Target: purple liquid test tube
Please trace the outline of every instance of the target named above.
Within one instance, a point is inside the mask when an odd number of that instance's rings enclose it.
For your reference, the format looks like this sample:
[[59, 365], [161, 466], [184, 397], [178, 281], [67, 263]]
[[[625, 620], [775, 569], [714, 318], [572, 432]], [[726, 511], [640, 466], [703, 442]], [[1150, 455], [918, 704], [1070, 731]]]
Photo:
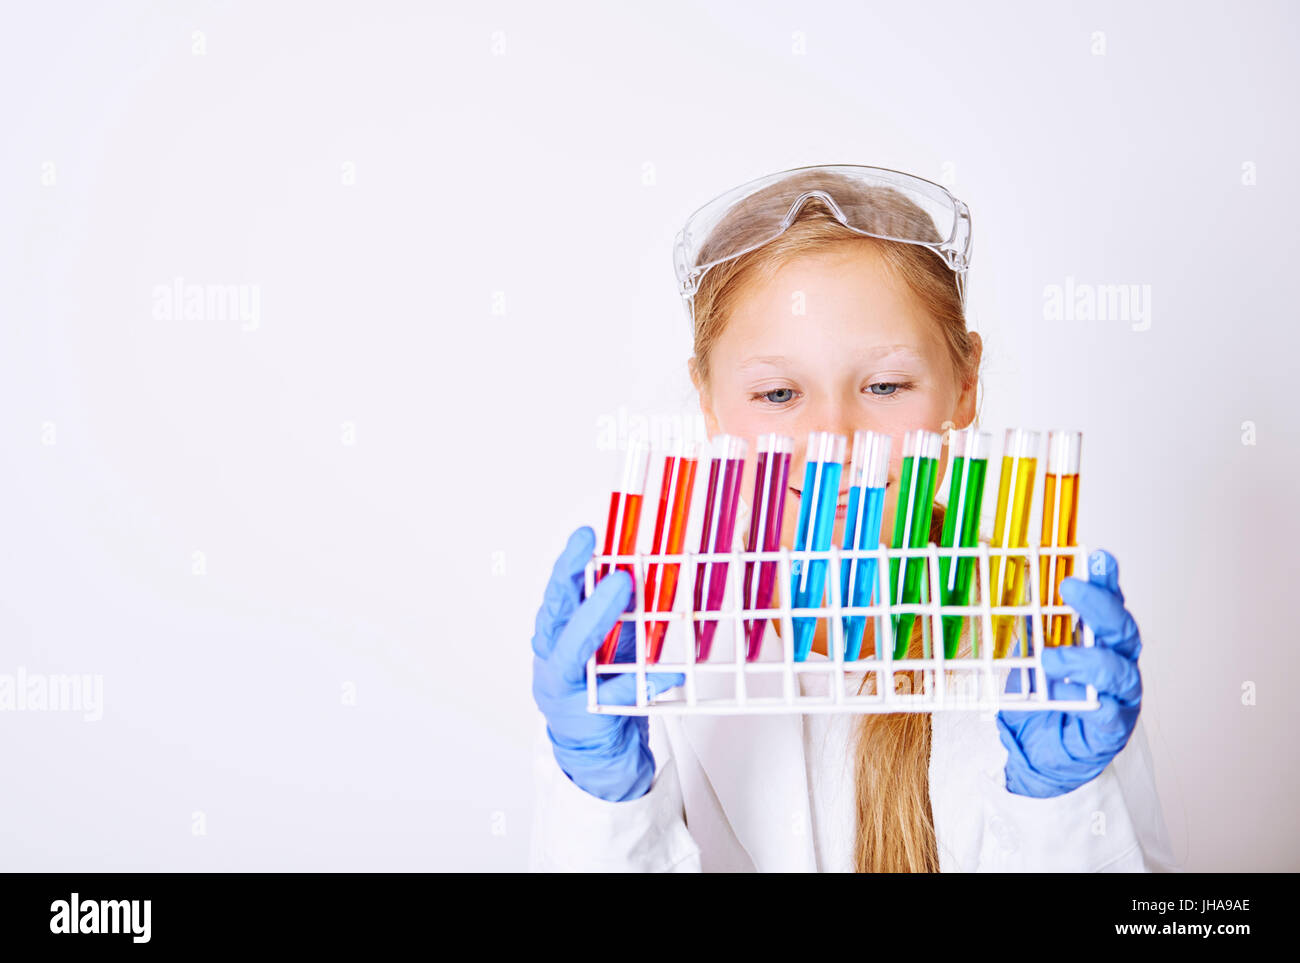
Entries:
[[[720, 435], [711, 441], [712, 450], [704, 515], [702, 522], [700, 553], [728, 553], [732, 552], [736, 517], [747, 442], [738, 436]], [[728, 563], [723, 561], [701, 563], [695, 579], [694, 608], [696, 612], [720, 610], [725, 593]], [[717, 619], [695, 621], [697, 661], [707, 660], [717, 626]]]
[[[780, 549], [781, 528], [788, 484], [789, 471], [795, 444], [794, 437], [776, 434], [763, 434], [758, 437], [756, 470], [747, 551], [775, 551]], [[746, 562], [743, 589], [746, 609], [768, 609], [770, 605], [778, 568], [777, 560], [758, 562], [758, 574], [755, 580], [755, 561]], [[755, 661], [759, 656], [768, 618], [746, 619], [747, 661]]]

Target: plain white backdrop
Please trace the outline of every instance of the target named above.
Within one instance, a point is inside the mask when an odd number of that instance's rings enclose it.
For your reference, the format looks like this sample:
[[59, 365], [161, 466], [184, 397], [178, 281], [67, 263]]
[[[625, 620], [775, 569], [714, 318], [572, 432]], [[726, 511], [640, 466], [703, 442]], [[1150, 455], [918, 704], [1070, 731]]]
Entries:
[[[1296, 438], [1297, 10], [1290, 3], [656, 3], [635, 4], [48, 3], [7, 9], [0, 35], [0, 447], [0, 677], [88, 674], [102, 682], [101, 720], [75, 711], [0, 711], [0, 868], [18, 870], [523, 869], [531, 809], [530, 752], [539, 717], [530, 693], [532, 623], [553, 561], [577, 525], [600, 526], [620, 457], [605, 430], [625, 419], [690, 415], [689, 335], [670, 266], [672, 237], [691, 210], [727, 188], [768, 172], [818, 163], [862, 163], [905, 170], [943, 182], [973, 210], [970, 324], [986, 339], [984, 427], [1077, 427], [1085, 432], [1080, 538], [1117, 556], [1127, 601], [1143, 632], [1144, 714], [1174, 850], [1189, 870], [1300, 870], [1294, 601]], [[1044, 293], [1064, 285], [1149, 285], [1146, 319], [1051, 319]], [[192, 303], [187, 287], [215, 296], [231, 285], [244, 301]]]

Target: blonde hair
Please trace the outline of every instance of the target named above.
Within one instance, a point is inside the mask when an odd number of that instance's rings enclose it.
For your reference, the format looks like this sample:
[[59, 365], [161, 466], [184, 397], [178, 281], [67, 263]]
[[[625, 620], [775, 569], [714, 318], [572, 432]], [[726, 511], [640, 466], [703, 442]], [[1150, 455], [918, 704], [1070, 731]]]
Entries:
[[[947, 347], [956, 381], [964, 388], [978, 382], [978, 352], [969, 335], [954, 274], [935, 253], [919, 245], [862, 236], [841, 225], [817, 197], [802, 206], [795, 220], [781, 235], [753, 251], [711, 268], [703, 277], [694, 300], [695, 325], [693, 366], [701, 392], [710, 384], [710, 353], [737, 303], [751, 281], [769, 279], [779, 267], [798, 257], [864, 245], [875, 250], [892, 274], [907, 286], [939, 327]], [[939, 862], [929, 795], [930, 716], [926, 713], [862, 714], [855, 737], [857, 820], [854, 866], [858, 872], [936, 872]], [[864, 185], [836, 173], [811, 171], [747, 197], [706, 239], [697, 263], [709, 263], [719, 251], [743, 249], [761, 240], [762, 226], [784, 216], [794, 189], [825, 189], [855, 225], [881, 233], [896, 232], [901, 222], [915, 238], [942, 241], [926, 213], [898, 191]], [[921, 624], [916, 620], [906, 657], [921, 657]], [[932, 540], [938, 543], [945, 512], [936, 504], [932, 525]], [[919, 691], [919, 673], [897, 673], [896, 682], [906, 678]], [[866, 675], [863, 692], [874, 686], [874, 674]]]

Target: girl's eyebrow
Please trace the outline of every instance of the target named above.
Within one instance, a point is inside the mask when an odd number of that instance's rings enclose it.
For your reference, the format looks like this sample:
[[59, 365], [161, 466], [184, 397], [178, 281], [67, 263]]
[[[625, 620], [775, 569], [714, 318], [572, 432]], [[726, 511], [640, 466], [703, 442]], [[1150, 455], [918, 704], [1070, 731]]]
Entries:
[[[902, 355], [914, 360], [923, 360], [923, 356], [910, 344], [896, 344], [894, 345], [881, 345], [861, 351], [859, 358], [863, 361], [871, 361], [895, 355]], [[772, 355], [751, 357], [740, 363], [737, 368], [742, 369], [764, 365], [777, 366], [788, 363], [792, 360], [786, 356]]]

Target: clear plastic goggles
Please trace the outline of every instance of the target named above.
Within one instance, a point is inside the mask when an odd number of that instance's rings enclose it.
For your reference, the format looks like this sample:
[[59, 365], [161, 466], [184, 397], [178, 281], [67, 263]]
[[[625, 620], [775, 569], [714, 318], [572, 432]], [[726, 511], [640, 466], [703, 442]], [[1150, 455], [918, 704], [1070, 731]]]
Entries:
[[883, 168], [854, 165], [827, 165], [791, 169], [753, 180], [724, 193], [695, 211], [675, 238], [674, 267], [692, 325], [694, 321], [693, 299], [706, 272], [714, 266], [741, 256], [772, 241], [794, 223], [804, 205], [819, 202], [841, 225], [863, 236], [919, 245], [935, 252], [954, 273], [963, 308], [966, 300], [966, 277], [971, 251], [971, 220], [968, 207], [940, 185], [912, 175]]

